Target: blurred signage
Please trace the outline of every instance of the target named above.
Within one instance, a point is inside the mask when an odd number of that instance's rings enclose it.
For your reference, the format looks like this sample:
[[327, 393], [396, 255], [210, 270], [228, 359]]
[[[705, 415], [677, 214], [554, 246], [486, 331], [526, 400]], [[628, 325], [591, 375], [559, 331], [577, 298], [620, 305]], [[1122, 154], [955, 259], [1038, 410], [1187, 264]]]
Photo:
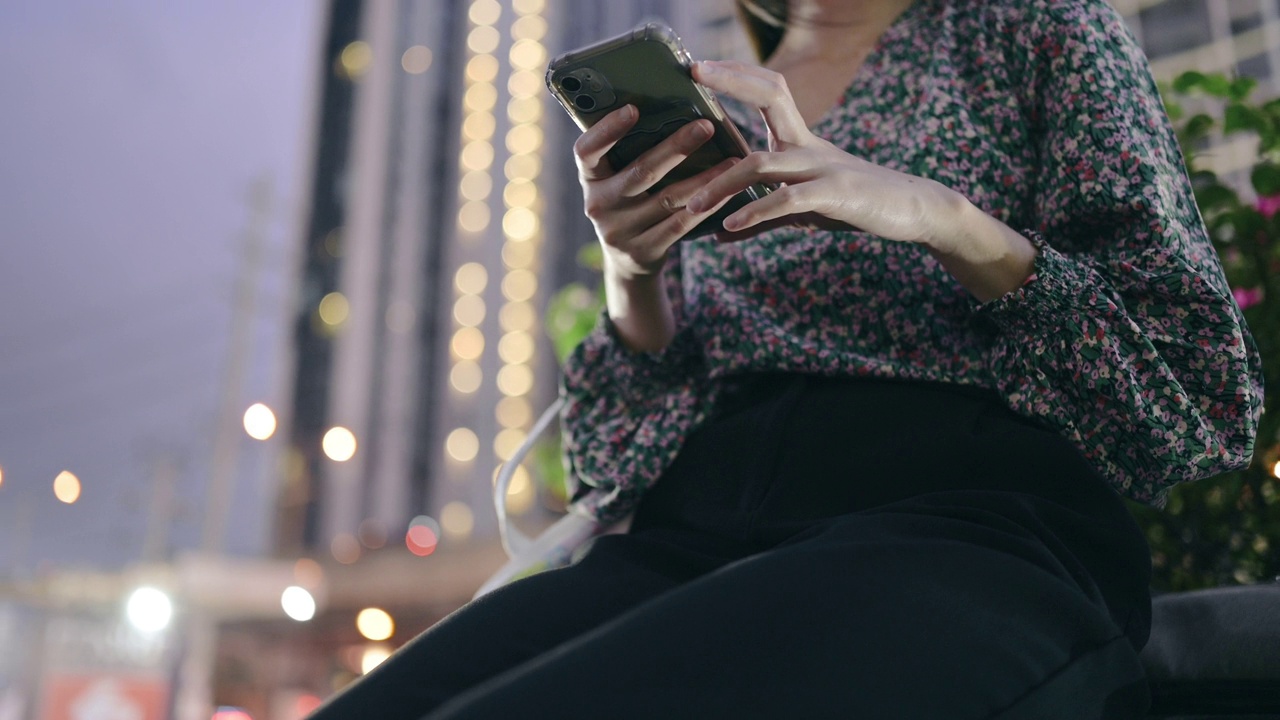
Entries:
[[82, 675], [54, 675], [46, 677], [39, 720], [166, 720], [168, 713], [168, 687], [163, 677], [153, 677], [102, 673]]

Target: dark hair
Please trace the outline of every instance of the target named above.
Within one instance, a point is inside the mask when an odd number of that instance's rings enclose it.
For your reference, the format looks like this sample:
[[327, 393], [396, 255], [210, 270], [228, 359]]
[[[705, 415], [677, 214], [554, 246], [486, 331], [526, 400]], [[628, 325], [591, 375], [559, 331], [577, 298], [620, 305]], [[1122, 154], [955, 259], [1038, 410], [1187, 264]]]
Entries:
[[765, 61], [773, 54], [781, 40], [785, 30], [788, 14], [788, 0], [737, 0], [736, 5], [739, 16], [747, 32], [748, 37], [760, 61]]

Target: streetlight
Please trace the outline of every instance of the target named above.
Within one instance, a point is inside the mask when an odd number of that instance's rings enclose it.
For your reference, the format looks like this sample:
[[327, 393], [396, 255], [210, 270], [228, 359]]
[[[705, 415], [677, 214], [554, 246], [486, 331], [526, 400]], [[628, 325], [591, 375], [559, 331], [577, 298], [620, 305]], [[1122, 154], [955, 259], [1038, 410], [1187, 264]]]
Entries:
[[149, 586], [144, 586], [136, 589], [129, 597], [126, 607], [126, 614], [131, 624], [137, 629], [145, 633], [152, 633], [162, 631], [168, 626], [173, 614], [173, 607], [172, 602], [166, 593], [157, 588]]
[[80, 496], [81, 492], [81, 483], [78, 477], [69, 471], [63, 470], [56, 477], [53, 484], [54, 493], [57, 499], [62, 502], [68, 504], [74, 504]]
[[272, 410], [263, 403], [255, 403], [246, 410], [243, 416], [243, 425], [247, 434], [254, 439], [264, 441], [272, 437], [277, 428], [277, 420]]
[[285, 613], [294, 620], [300, 622], [307, 622], [314, 617], [316, 609], [316, 603], [310, 592], [299, 586], [288, 586], [281, 595], [281, 605]]
[[337, 462], [345, 462], [353, 457], [357, 448], [357, 441], [351, 430], [341, 426], [335, 426], [326, 432], [322, 440], [322, 448], [326, 456]]

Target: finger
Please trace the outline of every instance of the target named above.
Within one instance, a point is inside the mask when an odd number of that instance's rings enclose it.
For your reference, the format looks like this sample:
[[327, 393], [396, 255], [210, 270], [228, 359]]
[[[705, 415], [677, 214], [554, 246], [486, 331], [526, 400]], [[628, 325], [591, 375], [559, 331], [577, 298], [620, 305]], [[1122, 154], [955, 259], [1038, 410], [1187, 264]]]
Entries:
[[[736, 158], [729, 158], [693, 177], [678, 182], [664, 188], [629, 211], [626, 219], [627, 223], [639, 228], [648, 228], [662, 221], [667, 217], [687, 207], [690, 199], [697, 194], [705, 185], [721, 176], [740, 161]], [[705, 215], [715, 212], [723, 202], [719, 202], [696, 212]]]
[[795, 150], [784, 153], [755, 152], [729, 170], [711, 181], [689, 201], [690, 210], [699, 211], [707, 205], [717, 203], [740, 192], [753, 185], [763, 183], [796, 183], [811, 179], [820, 171], [815, 165], [819, 159], [802, 150]]
[[615, 189], [620, 197], [634, 197], [647, 192], [673, 169], [714, 135], [714, 127], [708, 120], [700, 119], [686, 124], [635, 160], [616, 176], [618, 185]]
[[782, 143], [803, 144], [811, 134], [798, 110], [782, 75], [775, 72], [730, 61], [703, 61], [696, 64], [693, 69], [694, 78], [716, 92], [720, 92], [759, 108], [771, 133]]
[[573, 149], [580, 175], [587, 180], [599, 180], [613, 175], [614, 171], [605, 159], [605, 155], [630, 129], [638, 118], [638, 112], [635, 106], [628, 104], [608, 114], [585, 132], [575, 141]]
[[767, 222], [788, 216], [815, 211], [816, 199], [810, 189], [809, 184], [803, 183], [796, 185], [789, 185], [778, 189], [766, 196], [752, 202], [725, 218], [722, 225], [726, 231], [734, 232], [754, 227]]

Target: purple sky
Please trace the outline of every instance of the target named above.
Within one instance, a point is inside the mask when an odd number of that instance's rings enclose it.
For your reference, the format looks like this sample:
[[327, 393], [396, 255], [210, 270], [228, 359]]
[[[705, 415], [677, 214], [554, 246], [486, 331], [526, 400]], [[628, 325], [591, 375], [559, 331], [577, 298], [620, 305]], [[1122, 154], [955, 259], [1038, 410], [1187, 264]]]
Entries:
[[[248, 221], [247, 190], [254, 177], [271, 177], [276, 199], [259, 290], [250, 373], [241, 404], [286, 396], [278, 384], [287, 286], [312, 106], [314, 55], [323, 3], [312, 0], [112, 0], [7, 0], [0, 5], [0, 355], [0, 578], [42, 567], [117, 566], [140, 558], [154, 458], [167, 452], [183, 464], [172, 541], [181, 548], [197, 543], [239, 259], [239, 240]], [[264, 549], [271, 498], [265, 449], [245, 439], [229, 548], [242, 553]], [[84, 482], [84, 496], [72, 507], [52, 495], [52, 480], [62, 468], [75, 472]]]

